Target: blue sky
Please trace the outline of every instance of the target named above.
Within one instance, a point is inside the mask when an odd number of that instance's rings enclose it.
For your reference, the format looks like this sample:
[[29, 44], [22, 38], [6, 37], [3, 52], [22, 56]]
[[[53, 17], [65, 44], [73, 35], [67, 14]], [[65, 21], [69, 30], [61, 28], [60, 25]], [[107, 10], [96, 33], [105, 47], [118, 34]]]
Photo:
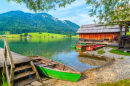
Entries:
[[[91, 6], [86, 5], [86, 4], [85, 0], [77, 0], [74, 2], [70, 4], [72, 5], [66, 5], [66, 7], [56, 8], [56, 10], [53, 10], [53, 9], [49, 11], [48, 10], [48, 14], [52, 15], [54, 17], [59, 19], [60, 20], [69, 20], [79, 25], [89, 24], [93, 24], [94, 23], [93, 20], [96, 19], [97, 21], [96, 17], [91, 17], [87, 14], [89, 14], [88, 12], [91, 8]], [[11, 2], [7, 3], [6, 0], [0, 0], [0, 14], [3, 13], [10, 11], [13, 11], [20, 10], [24, 12], [30, 13], [34, 13], [32, 10], [31, 12], [28, 8], [27, 9], [25, 4], [20, 4], [13, 2]]]

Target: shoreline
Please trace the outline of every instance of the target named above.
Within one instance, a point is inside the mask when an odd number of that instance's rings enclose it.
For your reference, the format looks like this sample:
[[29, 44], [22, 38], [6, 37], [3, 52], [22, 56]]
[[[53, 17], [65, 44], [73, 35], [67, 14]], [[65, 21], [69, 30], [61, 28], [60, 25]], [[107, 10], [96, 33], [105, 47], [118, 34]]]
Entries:
[[[1, 38], [53, 38], [51, 37], [0, 37]], [[73, 37], [52, 37], [55, 38], [78, 38], [80, 37], [75, 37], [71, 36]]]
[[[123, 79], [130, 79], [130, 56], [119, 55], [108, 52], [113, 48], [107, 48], [105, 47], [103, 48], [106, 53], [105, 53], [101, 55], [97, 54], [98, 49], [97, 51], [88, 51], [87, 54], [98, 56], [100, 58], [102, 58], [104, 55], [105, 57], [108, 61], [109, 62], [99, 67], [90, 69], [86, 71], [83, 72], [82, 75], [78, 81], [79, 82], [73, 82], [60, 80], [56, 80], [46, 84], [46, 86], [95, 86], [99, 84], [100, 83], [116, 82]], [[123, 57], [125, 58], [122, 60], [118, 58], [120, 58]], [[44, 84], [44, 81], [43, 82]]]

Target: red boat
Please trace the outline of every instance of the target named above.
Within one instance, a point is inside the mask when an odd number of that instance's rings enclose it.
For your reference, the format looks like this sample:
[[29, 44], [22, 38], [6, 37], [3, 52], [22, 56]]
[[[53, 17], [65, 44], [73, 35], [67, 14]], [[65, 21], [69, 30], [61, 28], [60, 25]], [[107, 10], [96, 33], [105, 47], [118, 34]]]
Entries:
[[97, 46], [92, 46], [86, 47], [86, 50], [91, 50], [89, 51], [95, 50], [99, 48], [102, 48], [104, 46], [102, 45], [95, 45]]

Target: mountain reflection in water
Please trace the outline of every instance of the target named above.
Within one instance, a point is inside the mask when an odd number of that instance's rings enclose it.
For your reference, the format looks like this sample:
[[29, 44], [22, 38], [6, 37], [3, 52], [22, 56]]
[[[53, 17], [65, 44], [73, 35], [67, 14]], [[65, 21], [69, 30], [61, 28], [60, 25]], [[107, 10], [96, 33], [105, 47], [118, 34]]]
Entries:
[[[75, 42], [77, 42], [80, 40], [77, 38], [7, 38], [9, 45], [11, 51], [24, 55], [28, 56], [31, 55], [37, 55], [45, 57], [61, 63], [73, 68], [81, 72], [85, 71], [92, 68], [98, 67], [106, 62], [105, 60], [99, 59], [93, 57], [83, 56], [83, 51], [79, 50], [75, 50], [71, 49], [71, 45], [75, 45]], [[0, 39], [0, 47], [4, 48], [4, 43], [3, 39]]]

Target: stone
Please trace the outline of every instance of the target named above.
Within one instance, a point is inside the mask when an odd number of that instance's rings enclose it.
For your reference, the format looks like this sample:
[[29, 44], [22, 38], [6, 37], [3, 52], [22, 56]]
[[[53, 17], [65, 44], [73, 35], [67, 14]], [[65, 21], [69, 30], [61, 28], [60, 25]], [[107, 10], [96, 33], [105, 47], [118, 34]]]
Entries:
[[90, 54], [93, 56], [94, 56], [94, 54]]
[[58, 79], [49, 79], [44, 81], [43, 79], [43, 83], [45, 84], [48, 84], [53, 82], [57, 80]]
[[127, 53], [126, 49], [124, 52], [125, 53]]
[[32, 86], [42, 86], [43, 84], [38, 81], [34, 81], [36, 82], [32, 82], [31, 85]]
[[105, 55], [100, 55], [100, 57], [103, 57]]
[[28, 86], [32, 86], [30, 85], [25, 85]]

